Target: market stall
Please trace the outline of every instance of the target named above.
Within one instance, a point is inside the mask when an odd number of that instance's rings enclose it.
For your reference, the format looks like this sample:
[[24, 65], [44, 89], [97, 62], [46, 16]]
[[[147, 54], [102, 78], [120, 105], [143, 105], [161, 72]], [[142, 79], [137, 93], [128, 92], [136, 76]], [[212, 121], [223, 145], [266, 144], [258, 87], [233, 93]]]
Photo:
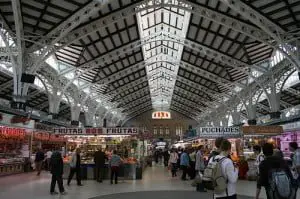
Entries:
[[241, 129], [243, 133], [244, 139], [244, 157], [247, 162], [249, 169], [247, 173], [247, 178], [250, 180], [256, 180], [257, 174], [256, 156], [253, 151], [253, 146], [257, 145], [262, 146], [266, 143], [270, 143], [274, 145], [275, 149], [276, 148], [280, 147], [279, 143], [279, 139], [278, 136], [282, 134], [283, 130], [282, 126], [243, 126]]
[[293, 122], [295, 123], [290, 123], [283, 125], [283, 130], [284, 132], [280, 135], [276, 137], [279, 139], [279, 143], [280, 147], [284, 154], [284, 156], [286, 159], [290, 159], [292, 153], [289, 149], [289, 143], [293, 142], [297, 142], [299, 147], [300, 145], [300, 122]]
[[[72, 153], [76, 148], [80, 148], [82, 153], [81, 158], [81, 163], [82, 175], [83, 179], [94, 179], [95, 177], [94, 171], [95, 167], [94, 160], [94, 154], [100, 147], [104, 150], [109, 160], [113, 150], [116, 150], [123, 160], [122, 168], [120, 172], [121, 176], [127, 179], [135, 179], [142, 175], [137, 175], [137, 168], [140, 168], [140, 162], [143, 153], [139, 150], [145, 150], [140, 146], [138, 136], [138, 128], [89, 128], [75, 129], [56, 129], [53, 131], [57, 134], [63, 135], [67, 140], [66, 150], [67, 150], [64, 160], [65, 165], [63, 170], [66, 178], [70, 170], [69, 163]], [[106, 162], [104, 179], [109, 177], [109, 172], [108, 162]]]
[[26, 137], [26, 130], [21, 128], [11, 128], [3, 126], [0, 126], [0, 176], [14, 174], [24, 172], [25, 159], [26, 155], [30, 156], [27, 153], [29, 149], [28, 147], [29, 145], [29, 139], [27, 135]]

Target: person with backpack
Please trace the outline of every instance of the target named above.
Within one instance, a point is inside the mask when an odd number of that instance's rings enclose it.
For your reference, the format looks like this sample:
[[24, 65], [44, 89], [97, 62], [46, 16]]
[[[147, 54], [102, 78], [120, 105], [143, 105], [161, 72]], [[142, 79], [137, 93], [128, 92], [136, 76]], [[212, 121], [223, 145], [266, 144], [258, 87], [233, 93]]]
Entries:
[[216, 156], [220, 154], [220, 147], [224, 139], [223, 137], [218, 137], [215, 141], [215, 145], [216, 149], [213, 150], [210, 154], [208, 160], [212, 159], [211, 158]]
[[231, 154], [231, 144], [228, 140], [224, 139], [223, 140], [220, 147], [220, 154], [215, 156], [210, 159], [207, 167], [204, 171], [204, 174], [202, 180], [205, 188], [209, 190], [213, 190], [215, 199], [237, 199], [236, 190], [236, 185], [238, 178], [238, 170], [231, 159], [227, 157]]
[[256, 199], [258, 199], [261, 191], [261, 186], [265, 187], [267, 199], [296, 199], [296, 188], [294, 180], [291, 172], [288, 166], [285, 161], [281, 158], [273, 155], [274, 151], [273, 145], [269, 143], [265, 143], [263, 147], [263, 151], [265, 158], [259, 166], [259, 178], [257, 184]]

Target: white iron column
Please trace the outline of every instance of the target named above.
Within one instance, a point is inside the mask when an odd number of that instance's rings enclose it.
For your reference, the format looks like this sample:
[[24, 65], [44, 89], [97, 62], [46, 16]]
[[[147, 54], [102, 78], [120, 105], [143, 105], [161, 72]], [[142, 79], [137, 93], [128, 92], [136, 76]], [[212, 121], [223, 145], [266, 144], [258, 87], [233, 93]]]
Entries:
[[279, 119], [281, 114], [280, 109], [280, 93], [277, 93], [276, 91], [276, 87], [275, 82], [272, 82], [271, 85], [270, 89], [270, 93], [267, 93], [267, 96], [269, 103], [271, 111], [270, 115], [272, 119]]
[[234, 110], [231, 114], [233, 122], [233, 125], [240, 125], [241, 121], [240, 122], [241, 117], [241, 113], [235, 110], [235, 112]]
[[79, 119], [81, 108], [81, 106], [80, 105], [75, 103], [75, 105], [74, 103], [71, 107], [71, 124], [75, 125], [76, 126], [75, 124], [79, 124]]
[[53, 94], [49, 93], [48, 100], [49, 98], [49, 117], [53, 119], [56, 119], [58, 115], [59, 111], [60, 104], [60, 100], [61, 98], [59, 94], [58, 96], [58, 89], [53, 88]]

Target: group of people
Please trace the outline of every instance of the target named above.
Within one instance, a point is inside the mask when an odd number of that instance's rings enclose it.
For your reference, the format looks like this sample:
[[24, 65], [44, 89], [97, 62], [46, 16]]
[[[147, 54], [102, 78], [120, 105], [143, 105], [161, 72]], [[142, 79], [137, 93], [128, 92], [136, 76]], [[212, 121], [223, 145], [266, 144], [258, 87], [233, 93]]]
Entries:
[[182, 149], [176, 150], [178, 149], [172, 149], [170, 154], [168, 160], [167, 164], [171, 171], [172, 175], [172, 177], [176, 177], [178, 168], [179, 168], [183, 171], [182, 174], [181, 179], [183, 180], [187, 180], [187, 175], [189, 175], [190, 179], [195, 179], [196, 175], [197, 172], [202, 171], [203, 171], [205, 166], [203, 154], [203, 146], [200, 146], [197, 150], [191, 149]]
[[[262, 146], [254, 146], [254, 150], [256, 155], [257, 177], [257, 189], [255, 198], [258, 199], [260, 195], [262, 186], [266, 191], [267, 198], [271, 199], [286, 198], [282, 195], [286, 194], [287, 199], [296, 199], [297, 189], [300, 184], [300, 149], [296, 143], [292, 142], [290, 145], [290, 151], [293, 152], [292, 161], [292, 167], [289, 167], [287, 163], [284, 159], [283, 154], [280, 150], [274, 148], [273, 144], [267, 143]], [[203, 148], [201, 145], [196, 151], [187, 149], [178, 151], [178, 152], [173, 148], [169, 160], [169, 166], [171, 169], [172, 177], [177, 176], [177, 170], [179, 165], [182, 171], [181, 179], [186, 180], [187, 173], [191, 179], [194, 179], [196, 174], [200, 174], [202, 178], [203, 187], [207, 187], [205, 180], [206, 170], [211, 169], [210, 165], [214, 164], [214, 162], [218, 162], [220, 169], [220, 177], [224, 178], [225, 186], [224, 191], [214, 192], [214, 198], [219, 199], [237, 199], [236, 185], [239, 177], [239, 168], [231, 159], [231, 143], [227, 140], [223, 138], [218, 138], [215, 142], [216, 149], [212, 151], [206, 164], [203, 155]]]
[[[52, 154], [49, 162], [50, 166], [50, 169], [52, 176], [50, 188], [50, 194], [55, 195], [59, 193], [55, 190], [56, 182], [58, 185], [59, 191], [62, 195], [66, 194], [63, 184], [63, 176], [64, 166], [63, 159], [62, 155], [59, 150], [55, 150]], [[69, 163], [70, 168], [70, 172], [68, 177], [67, 184], [69, 186], [75, 173], [78, 186], [84, 186], [81, 182], [81, 152], [80, 148], [77, 148], [74, 153], [72, 153], [71, 159]], [[105, 163], [108, 158], [101, 148], [100, 148], [95, 152], [94, 157], [96, 177], [96, 181], [100, 183], [103, 181]], [[122, 163], [122, 158], [118, 155], [116, 150], [114, 150], [112, 155], [109, 160], [109, 165], [111, 172], [111, 184], [118, 184], [118, 178], [119, 168]]]

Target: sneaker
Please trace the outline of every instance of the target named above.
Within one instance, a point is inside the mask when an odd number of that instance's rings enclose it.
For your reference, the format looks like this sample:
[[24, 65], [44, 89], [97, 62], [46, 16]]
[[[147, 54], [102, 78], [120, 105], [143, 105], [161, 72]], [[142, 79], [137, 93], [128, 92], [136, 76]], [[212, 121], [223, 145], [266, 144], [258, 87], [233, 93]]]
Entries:
[[59, 193], [55, 191], [54, 192], [50, 192], [51, 195], [57, 195]]
[[62, 195], [66, 195], [68, 193], [64, 191], [64, 192], [59, 193]]

